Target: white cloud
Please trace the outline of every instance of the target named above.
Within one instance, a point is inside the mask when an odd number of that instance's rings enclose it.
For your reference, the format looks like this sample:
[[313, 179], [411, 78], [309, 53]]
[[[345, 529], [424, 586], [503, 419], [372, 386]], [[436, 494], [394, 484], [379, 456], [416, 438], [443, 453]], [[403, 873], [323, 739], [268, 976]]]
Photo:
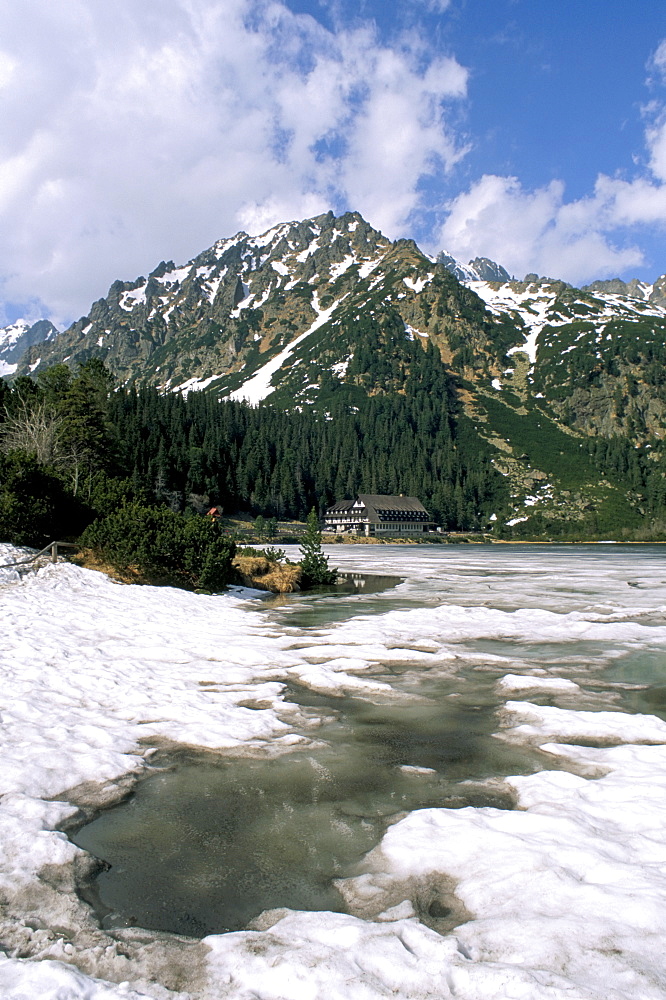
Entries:
[[122, 0], [110, 5], [91, 0], [0, 0], [3, 29], [0, 57], [3, 129], [0, 145], [0, 271], [4, 300], [18, 302], [37, 297], [49, 304], [54, 320], [76, 317], [118, 277], [132, 277], [154, 266], [162, 256], [182, 260], [241, 227], [258, 230], [277, 221], [350, 206], [391, 235], [401, 235], [411, 213], [419, 207], [418, 183], [431, 169], [449, 170], [463, 153], [447, 123], [446, 106], [464, 96], [467, 74], [454, 60], [429, 56], [405, 38], [387, 48], [367, 25], [330, 33], [308, 15], [295, 15], [279, 0]]
[[[666, 83], [666, 38], [658, 46], [648, 64], [648, 69], [654, 72], [659, 79], [661, 83]], [[650, 78], [647, 82], [654, 82]]]
[[646, 144], [650, 155], [649, 165], [652, 172], [659, 181], [666, 182], [666, 112], [662, 108], [653, 114], [653, 120], [646, 130]]
[[[566, 202], [564, 183], [557, 180], [542, 188], [527, 191], [516, 177], [484, 176], [449, 202], [447, 217], [439, 234], [440, 245], [463, 261], [480, 254], [494, 258], [518, 277], [530, 270], [578, 283], [620, 273], [643, 262], [643, 253], [635, 243], [637, 227], [666, 227], [666, 108], [661, 100], [655, 99], [643, 108], [648, 171], [629, 180], [600, 174], [590, 196]], [[666, 40], [659, 45], [648, 66], [652, 75], [646, 82], [650, 85], [666, 83]]]
[[416, 2], [424, 5], [431, 11], [439, 13], [444, 13], [450, 6], [451, 0], [416, 0]]
[[[622, 225], [618, 207], [624, 193], [611, 178], [600, 178], [593, 197], [567, 203], [564, 199], [564, 185], [556, 180], [540, 190], [526, 191], [517, 178], [486, 175], [451, 202], [449, 214], [441, 233], [441, 244], [457, 257], [467, 260], [481, 253], [498, 261], [519, 278], [529, 270], [578, 283], [617, 273], [642, 262], [642, 254], [636, 246], [615, 247], [607, 232]], [[631, 208], [626, 198], [625, 217]]]

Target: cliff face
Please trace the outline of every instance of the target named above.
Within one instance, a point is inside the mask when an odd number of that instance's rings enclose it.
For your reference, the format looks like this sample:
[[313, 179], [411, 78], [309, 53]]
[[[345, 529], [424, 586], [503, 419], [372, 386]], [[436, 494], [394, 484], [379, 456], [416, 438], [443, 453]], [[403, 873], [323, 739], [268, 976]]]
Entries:
[[[447, 267], [426, 257], [411, 240], [389, 241], [354, 212], [336, 219], [331, 213], [303, 222], [280, 225], [259, 238], [242, 234], [219, 242], [182, 267], [163, 261], [150, 275], [131, 282], [115, 281], [106, 297], [96, 302], [88, 314], [59, 336], [47, 354], [27, 353], [21, 372], [37, 371], [57, 361], [77, 362], [97, 354], [122, 381], [136, 379], [169, 390], [206, 387], [223, 396], [238, 391], [265, 366], [289, 351], [260, 398], [287, 384], [297, 399], [306, 369], [293, 373], [296, 342], [307, 335], [310, 355], [316, 343], [325, 356], [314, 358], [321, 369], [342, 365], [354, 347], [355, 329], [368, 319], [380, 325], [399, 316], [407, 335], [431, 338], [454, 365], [497, 368], [499, 350], [517, 337], [514, 325], [488, 313], [475, 294], [460, 284]], [[257, 387], [247, 397], [257, 399]]]

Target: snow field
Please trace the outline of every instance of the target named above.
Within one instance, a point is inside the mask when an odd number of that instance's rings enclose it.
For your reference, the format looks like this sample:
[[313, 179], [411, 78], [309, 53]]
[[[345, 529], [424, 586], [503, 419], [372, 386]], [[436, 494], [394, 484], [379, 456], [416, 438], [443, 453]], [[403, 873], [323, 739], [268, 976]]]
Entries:
[[[423, 810], [413, 813], [388, 830], [380, 846], [365, 859], [381, 889], [384, 871], [410, 880], [433, 880], [443, 871], [457, 882], [455, 894], [474, 917], [454, 930], [459, 952], [475, 963], [500, 963], [534, 971], [544, 970], [567, 979], [574, 996], [659, 998], [665, 996], [662, 943], [666, 919], [666, 839], [663, 832], [666, 815], [666, 746], [591, 750], [576, 748], [571, 759], [608, 772], [595, 780], [556, 770], [507, 780], [517, 793], [518, 809], [512, 812], [493, 809]], [[552, 753], [567, 757], [571, 748], [552, 746]]]
[[[559, 555], [545, 554], [532, 564], [518, 553], [415, 552], [346, 547], [334, 550], [335, 563], [348, 570], [364, 565], [408, 578], [391, 594], [376, 596], [381, 611], [307, 631], [276, 624], [238, 595], [207, 597], [165, 588], [125, 587], [70, 565], [49, 566], [17, 583], [15, 575], [0, 578], [2, 688], [0, 692], [0, 840], [2, 856], [0, 891], [11, 903], [0, 932], [21, 956], [0, 960], [0, 996], [9, 1000], [107, 1000], [118, 997], [291, 1000], [457, 997], [466, 1000], [655, 1000], [666, 997], [661, 944], [666, 926], [666, 725], [655, 717], [557, 708], [513, 700], [504, 707], [505, 736], [542, 747], [552, 756], [553, 770], [506, 779], [518, 802], [514, 811], [489, 808], [423, 809], [400, 818], [342, 887], [354, 915], [276, 911], [259, 917], [256, 930], [208, 937], [200, 946], [133, 929], [113, 938], [98, 929], [74, 894], [70, 870], [83, 856], [56, 828], [73, 813], [89, 782], [97, 789], [143, 767], [146, 750], [165, 741], [253, 754], [281, 752], [305, 738], [293, 734], [298, 710], [282, 701], [283, 682], [291, 678], [319, 690], [358, 692], [369, 698], [397, 697], [381, 667], [387, 662], [451, 672], [461, 662], [481, 661], [474, 643], [493, 640], [526, 647], [537, 641], [565, 650], [589, 641], [609, 650], [663, 648], [665, 588], [659, 563], [605, 550], [603, 578], [598, 555], [590, 553], [575, 580], [549, 585]], [[485, 653], [487, 664], [500, 673], [495, 690], [513, 696], [577, 697], [574, 682], [525, 654], [524, 665], [514, 654]], [[427, 909], [433, 899], [457, 915], [453, 929], [427, 926]], [[578, 740], [621, 744], [601, 749], [563, 744]], [[518, 607], [485, 606], [507, 591]]]

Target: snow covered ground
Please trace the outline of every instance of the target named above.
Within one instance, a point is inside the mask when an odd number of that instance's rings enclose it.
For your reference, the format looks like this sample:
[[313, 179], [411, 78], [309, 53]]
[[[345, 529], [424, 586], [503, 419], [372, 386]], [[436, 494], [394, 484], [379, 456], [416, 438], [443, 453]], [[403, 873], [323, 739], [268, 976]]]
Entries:
[[[61, 563], [22, 575], [0, 569], [0, 748], [0, 939], [6, 954], [0, 961], [0, 996], [5, 1000], [109, 1000], [121, 997], [287, 1000], [456, 997], [465, 1000], [649, 1000], [666, 997], [662, 942], [666, 927], [666, 723], [655, 716], [621, 710], [626, 692], [659, 692], [666, 672], [666, 574], [658, 547], [336, 547], [330, 551], [340, 568], [400, 575], [406, 582], [384, 594], [318, 600], [319, 624], [299, 625], [305, 597], [279, 608], [247, 592], [209, 597], [163, 588], [121, 586], [96, 573]], [[329, 694], [350, 692], [373, 701], [403, 697], [386, 664], [417, 677], [457, 676], [462, 670], [488, 672], [503, 703], [496, 725], [502, 740], [542, 746], [553, 768], [505, 779], [517, 808], [428, 808], [395, 817], [378, 846], [362, 861], [358, 874], [340, 883], [349, 913], [270, 911], [259, 918], [255, 930], [210, 936], [201, 942], [136, 928], [104, 932], [74, 887], [91, 862], [59, 829], [79, 811], [122, 797], [154, 748], [186, 744], [234, 755], [274, 755], [317, 739], [317, 722], [284, 698], [290, 680]], [[0, 544], [0, 564], [21, 554]]]

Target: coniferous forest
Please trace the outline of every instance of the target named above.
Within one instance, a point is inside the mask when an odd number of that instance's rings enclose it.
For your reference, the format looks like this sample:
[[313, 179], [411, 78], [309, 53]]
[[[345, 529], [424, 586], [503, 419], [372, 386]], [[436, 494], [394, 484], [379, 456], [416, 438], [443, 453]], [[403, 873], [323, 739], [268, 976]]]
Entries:
[[[329, 392], [325, 407], [290, 411], [273, 406], [220, 401], [210, 394], [160, 394], [152, 388], [118, 387], [100, 360], [91, 359], [74, 371], [60, 363], [33, 378], [18, 377], [11, 386], [0, 379], [0, 540], [39, 546], [53, 538], [77, 538], [89, 524], [131, 504], [193, 516], [213, 504], [229, 515], [241, 511], [256, 517], [304, 520], [313, 507], [320, 515], [330, 503], [360, 492], [417, 495], [435, 520], [447, 530], [469, 531], [488, 528], [494, 514], [507, 516], [508, 492], [506, 478], [494, 467], [489, 447], [459, 406], [456, 387], [447, 371], [419, 349], [409, 370], [409, 393], [395, 388], [387, 371], [382, 392]], [[595, 438], [571, 459], [641, 494], [650, 518], [663, 518], [666, 507], [664, 480], [639, 453], [625, 442]], [[528, 530], [548, 533], [558, 526], [534, 523]]]
[[[139, 499], [183, 511], [198, 496], [230, 513], [240, 510], [280, 519], [304, 519], [313, 507], [320, 513], [335, 500], [360, 492], [416, 495], [423, 500], [435, 520], [449, 528], [474, 529], [502, 500], [504, 484], [465, 418], [458, 415], [453, 389], [447, 384], [414, 386], [410, 395], [390, 391], [376, 396], [357, 395], [352, 406], [346, 397], [332, 398], [327, 412], [289, 412], [269, 406], [252, 407], [199, 393], [161, 395], [153, 389], [114, 389], [110, 374], [95, 358], [80, 367], [76, 374], [64, 365], [55, 366], [34, 380], [22, 376], [10, 387], [0, 380], [0, 409], [3, 473], [2, 535], [7, 537], [26, 502], [10, 500], [11, 491], [34, 489], [55, 499], [51, 516], [36, 517], [44, 529], [34, 533], [35, 540], [53, 532], [56, 520], [68, 528], [115, 509], [119, 503]], [[67, 520], [60, 511], [66, 496], [72, 497]]]

